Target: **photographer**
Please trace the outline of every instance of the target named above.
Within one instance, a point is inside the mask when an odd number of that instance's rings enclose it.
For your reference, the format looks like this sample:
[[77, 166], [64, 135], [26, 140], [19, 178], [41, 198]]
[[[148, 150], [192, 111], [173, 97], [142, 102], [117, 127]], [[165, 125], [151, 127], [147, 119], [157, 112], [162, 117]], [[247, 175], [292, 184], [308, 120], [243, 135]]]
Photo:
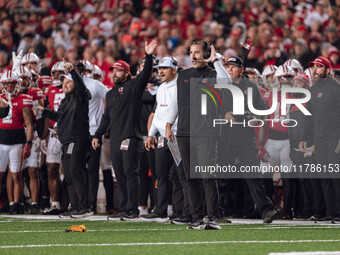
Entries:
[[89, 149], [89, 119], [88, 115], [89, 109], [89, 102], [91, 95], [87, 89], [81, 77], [76, 71], [71, 63], [64, 62], [65, 67], [70, 74], [66, 75], [61, 75], [60, 79], [63, 83], [62, 87], [66, 97], [62, 100], [58, 111], [54, 111], [50, 109], [39, 107], [38, 109], [42, 112], [43, 116], [57, 122], [58, 125], [57, 132], [58, 137], [63, 146], [63, 155], [62, 162], [72, 207], [72, 210], [59, 215], [61, 217], [67, 217], [80, 218], [92, 215], [94, 213], [89, 210], [88, 194], [87, 189], [85, 168], [86, 164], [85, 160]]
[[[253, 127], [242, 127], [244, 126], [234, 124], [233, 126], [225, 125], [222, 130], [222, 136], [219, 144], [223, 144], [225, 149], [223, 151], [219, 150], [220, 154], [218, 158], [224, 161], [219, 163], [222, 165], [234, 165], [236, 157], [242, 166], [260, 166], [260, 161], [258, 157], [258, 150], [255, 137], [255, 131]], [[243, 75], [244, 69], [244, 63], [242, 59], [234, 56], [228, 58], [226, 65], [226, 69], [230, 76], [233, 80], [233, 84], [242, 90], [245, 98], [244, 102], [248, 102], [247, 97], [247, 88], [253, 88], [253, 104], [255, 109], [262, 110], [267, 109], [267, 106], [261, 95], [259, 87]], [[261, 178], [247, 178], [246, 180], [252, 197], [260, 212], [264, 223], [271, 223], [277, 216], [278, 212], [272, 210], [273, 206], [271, 201], [267, 196]], [[246, 122], [253, 116], [247, 116], [247, 114], [238, 116], [234, 116], [232, 111], [233, 107], [233, 96], [229, 90], [223, 90], [223, 102], [226, 102], [223, 106], [223, 111], [225, 114], [225, 119], [229, 122]], [[249, 111], [248, 105], [245, 103], [245, 112], [251, 113]]]

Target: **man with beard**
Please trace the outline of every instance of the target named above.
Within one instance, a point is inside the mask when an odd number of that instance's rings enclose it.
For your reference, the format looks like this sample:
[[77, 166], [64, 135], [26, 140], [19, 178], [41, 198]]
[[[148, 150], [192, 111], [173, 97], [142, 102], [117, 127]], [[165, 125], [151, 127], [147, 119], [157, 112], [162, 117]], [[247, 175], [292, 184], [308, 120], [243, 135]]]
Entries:
[[[307, 65], [313, 68], [313, 78], [316, 83], [310, 88], [311, 98], [307, 104], [306, 108], [312, 115], [306, 117], [305, 123], [299, 147], [302, 152], [307, 152], [307, 138], [312, 135], [315, 148], [316, 163], [321, 165], [322, 169], [326, 169], [327, 177], [321, 180], [327, 211], [327, 216], [316, 220], [340, 220], [339, 216], [340, 210], [340, 181], [338, 174], [331, 175], [333, 164], [338, 170], [340, 163], [340, 83], [329, 76], [332, 70], [330, 60], [320, 56]], [[325, 179], [329, 177], [333, 177], [330, 179]]]
[[137, 170], [141, 149], [143, 148], [141, 126], [140, 122], [141, 114], [141, 104], [142, 94], [146, 87], [152, 71], [152, 55], [158, 43], [154, 40], [149, 44], [145, 43], [146, 61], [143, 71], [135, 78], [131, 79], [130, 67], [125, 61], [119, 60], [113, 66], [113, 74], [112, 79], [115, 85], [106, 95], [106, 99], [107, 105], [99, 126], [92, 141], [92, 146], [95, 150], [100, 147], [99, 139], [109, 130], [111, 147], [111, 158], [117, 179], [119, 191], [119, 213], [108, 218], [110, 220], [121, 220], [133, 221], [137, 220], [139, 216], [138, 203], [138, 185]]

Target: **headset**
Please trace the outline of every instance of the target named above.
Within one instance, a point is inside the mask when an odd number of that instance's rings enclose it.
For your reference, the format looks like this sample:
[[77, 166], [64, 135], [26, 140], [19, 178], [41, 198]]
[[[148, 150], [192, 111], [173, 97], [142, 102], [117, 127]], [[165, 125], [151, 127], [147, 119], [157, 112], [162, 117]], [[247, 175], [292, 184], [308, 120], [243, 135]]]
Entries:
[[178, 62], [175, 58], [171, 57], [171, 58], [173, 61], [174, 66], [178, 67]]
[[211, 53], [211, 49], [209, 43], [208, 43], [204, 41], [203, 42], [203, 59], [208, 59], [210, 57]]

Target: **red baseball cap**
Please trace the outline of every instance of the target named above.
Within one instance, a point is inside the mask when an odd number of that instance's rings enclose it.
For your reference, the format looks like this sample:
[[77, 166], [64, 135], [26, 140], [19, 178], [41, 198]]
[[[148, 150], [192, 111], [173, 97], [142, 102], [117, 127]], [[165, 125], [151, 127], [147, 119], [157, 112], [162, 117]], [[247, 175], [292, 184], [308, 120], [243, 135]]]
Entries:
[[321, 56], [317, 58], [313, 61], [311, 61], [308, 63], [308, 67], [312, 67], [315, 63], [315, 65], [323, 66], [327, 68], [331, 68], [331, 64], [329, 60], [326, 58]]
[[130, 72], [130, 67], [128, 63], [122, 60], [117, 60], [119, 61], [115, 62], [113, 66], [108, 69], [111, 71], [114, 69], [120, 70], [124, 70], [128, 72], [129, 74]]

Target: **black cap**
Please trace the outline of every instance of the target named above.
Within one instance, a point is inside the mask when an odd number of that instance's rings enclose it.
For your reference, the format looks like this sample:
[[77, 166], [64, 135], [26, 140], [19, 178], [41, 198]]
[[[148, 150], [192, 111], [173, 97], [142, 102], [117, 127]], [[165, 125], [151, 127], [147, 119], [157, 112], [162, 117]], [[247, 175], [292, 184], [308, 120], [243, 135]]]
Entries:
[[234, 56], [231, 56], [231, 58], [230, 56], [225, 64], [226, 65], [230, 64], [234, 65], [238, 67], [244, 67], [244, 63], [242, 59], [238, 57]]

